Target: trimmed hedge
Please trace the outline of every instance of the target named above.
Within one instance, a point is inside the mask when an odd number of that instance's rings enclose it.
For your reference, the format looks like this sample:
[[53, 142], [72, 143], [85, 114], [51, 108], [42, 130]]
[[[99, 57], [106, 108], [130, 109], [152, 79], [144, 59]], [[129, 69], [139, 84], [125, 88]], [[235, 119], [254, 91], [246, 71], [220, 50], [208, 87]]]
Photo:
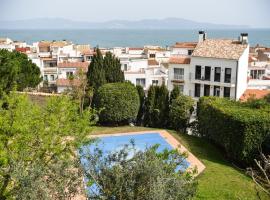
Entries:
[[99, 122], [103, 124], [126, 124], [131, 121], [135, 121], [139, 110], [140, 102], [138, 93], [136, 87], [132, 84], [128, 82], [122, 83], [112, 83], [106, 84], [100, 87], [97, 92], [95, 96], [95, 108], [101, 111], [99, 115]]
[[210, 139], [220, 146], [224, 148], [229, 158], [230, 158], [244, 165], [252, 163], [257, 153], [260, 146], [270, 134], [270, 115], [269, 108], [257, 109], [249, 107], [248, 104], [232, 101], [231, 100], [213, 97], [201, 97], [198, 103], [198, 128], [201, 135]]

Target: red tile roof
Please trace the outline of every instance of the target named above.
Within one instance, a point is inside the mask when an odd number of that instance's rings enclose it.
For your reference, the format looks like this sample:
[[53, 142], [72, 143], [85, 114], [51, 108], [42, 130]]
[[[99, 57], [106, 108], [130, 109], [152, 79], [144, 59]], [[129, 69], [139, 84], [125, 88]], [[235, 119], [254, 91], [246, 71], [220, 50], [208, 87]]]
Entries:
[[89, 63], [87, 62], [65, 62], [61, 63], [58, 63], [58, 68], [81, 68], [85, 71], [89, 70], [88, 69], [88, 67]]
[[148, 60], [148, 65], [151, 66], [155, 66], [160, 64], [155, 60], [154, 59], [152, 60]]
[[57, 79], [56, 81], [56, 85], [59, 86], [64, 86], [68, 87], [73, 85], [78, 86], [80, 84], [80, 80], [76, 79], [71, 80], [67, 79]]
[[192, 60], [188, 57], [180, 57], [174, 56], [176, 57], [172, 57], [169, 59], [169, 63], [172, 64], [190, 64], [190, 60]]
[[252, 89], [247, 89], [244, 93], [240, 98], [240, 101], [246, 101], [250, 98], [260, 99], [264, 97], [268, 94], [270, 93], [270, 90], [266, 90]]
[[130, 47], [129, 50], [144, 50], [144, 48], [140, 47]]
[[26, 53], [28, 51], [30, 51], [30, 47], [28, 47], [22, 48], [24, 47], [20, 48], [18, 47], [14, 49], [19, 52]]
[[176, 44], [172, 47], [177, 48], [195, 48], [197, 46], [197, 42], [176, 42]]

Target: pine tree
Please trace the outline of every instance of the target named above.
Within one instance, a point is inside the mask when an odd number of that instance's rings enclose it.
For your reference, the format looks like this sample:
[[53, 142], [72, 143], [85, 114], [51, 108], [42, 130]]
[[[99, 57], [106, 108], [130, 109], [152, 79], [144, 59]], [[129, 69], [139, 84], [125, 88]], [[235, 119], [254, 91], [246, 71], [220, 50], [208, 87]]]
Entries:
[[94, 55], [92, 60], [89, 66], [87, 74], [88, 82], [88, 84], [94, 88], [94, 90], [96, 90], [101, 86], [106, 83], [106, 76], [105, 71], [103, 65], [103, 57], [100, 50], [97, 48]]

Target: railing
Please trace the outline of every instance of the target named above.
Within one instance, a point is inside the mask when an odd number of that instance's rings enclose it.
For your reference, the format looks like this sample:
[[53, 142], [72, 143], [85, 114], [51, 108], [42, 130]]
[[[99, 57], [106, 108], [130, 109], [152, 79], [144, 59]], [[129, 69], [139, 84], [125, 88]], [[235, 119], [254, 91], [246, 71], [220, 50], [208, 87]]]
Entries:
[[184, 80], [184, 75], [178, 74], [174, 74], [174, 80]]

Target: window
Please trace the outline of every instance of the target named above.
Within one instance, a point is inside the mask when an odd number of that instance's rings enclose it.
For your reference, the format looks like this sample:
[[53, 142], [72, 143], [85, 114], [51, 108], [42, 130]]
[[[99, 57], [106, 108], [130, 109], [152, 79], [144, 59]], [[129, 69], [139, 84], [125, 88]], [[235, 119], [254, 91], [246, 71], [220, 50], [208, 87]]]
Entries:
[[151, 58], [155, 58], [157, 56], [154, 54], [150, 54], [149, 57]]
[[50, 75], [50, 80], [52, 81], [56, 80], [54, 78], [54, 75]]
[[66, 77], [69, 78], [73, 76], [73, 72], [66, 72]]
[[152, 85], [158, 85], [158, 80], [152, 80]]
[[44, 81], [48, 81], [48, 75], [44, 75]]
[[174, 79], [177, 80], [183, 80], [184, 78], [184, 69], [182, 68], [174, 68]]
[[195, 79], [201, 79], [201, 66], [196, 65], [195, 72]]
[[128, 65], [126, 64], [124, 64], [124, 71], [127, 71], [128, 69]]
[[230, 87], [224, 87], [224, 97], [230, 97]]
[[216, 82], [220, 82], [221, 68], [219, 67], [215, 67], [215, 72], [214, 81]]
[[192, 55], [193, 51], [194, 50], [188, 50], [188, 55]]
[[214, 96], [218, 96], [219, 98], [220, 94], [220, 86], [214, 86]]
[[204, 80], [210, 81], [211, 77], [211, 67], [209, 66], [205, 66], [205, 73]]
[[193, 96], [198, 97], [200, 97], [200, 89], [201, 85], [199, 84], [195, 84], [195, 95]]
[[145, 87], [145, 79], [143, 78], [138, 78], [140, 79], [136, 79], [136, 85], [141, 85], [139, 86]]
[[210, 85], [204, 85], [204, 96], [210, 96]]
[[225, 68], [225, 73], [224, 82], [226, 83], [230, 83], [231, 81], [231, 68]]

